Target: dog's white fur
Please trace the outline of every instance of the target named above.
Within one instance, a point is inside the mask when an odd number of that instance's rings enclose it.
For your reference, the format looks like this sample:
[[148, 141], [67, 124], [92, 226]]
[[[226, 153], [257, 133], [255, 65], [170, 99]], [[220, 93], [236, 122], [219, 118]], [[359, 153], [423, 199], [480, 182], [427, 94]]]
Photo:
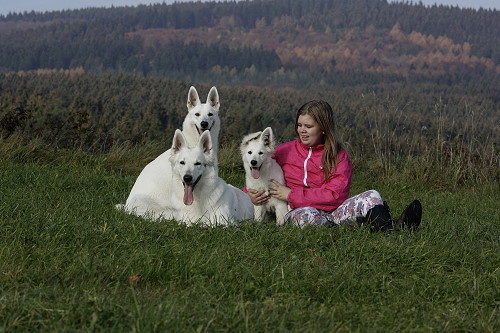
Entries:
[[185, 135], [178, 129], [174, 136], [169, 160], [172, 166], [173, 173], [171, 191], [170, 207], [161, 212], [162, 216], [172, 217], [187, 224], [198, 222], [209, 225], [226, 225], [253, 218], [253, 206], [248, 195], [241, 190], [228, 184], [218, 176], [214, 166], [214, 153], [211, 148], [211, 137], [208, 132], [203, 132], [196, 146], [189, 147]]
[[[167, 150], [146, 166], [139, 175], [126, 201], [125, 205], [117, 205], [117, 207], [125, 210], [126, 212], [153, 219], [158, 217], [158, 212], [162, 212], [166, 207], [170, 207], [171, 190], [172, 182], [172, 167], [169, 159], [172, 151]], [[188, 93], [187, 106], [188, 112], [183, 123], [183, 131], [188, 145], [192, 146], [197, 145], [201, 134], [206, 130], [210, 130], [213, 154], [215, 172], [218, 172], [217, 162], [218, 142], [218, 138], [221, 124], [219, 116], [219, 110], [220, 104], [218, 92], [216, 87], [212, 87], [207, 97], [206, 103], [201, 103], [200, 99], [195, 87], [191, 86]]]
[[221, 126], [220, 118], [218, 114], [220, 105], [219, 96], [216, 87], [212, 87], [207, 96], [206, 103], [201, 103], [200, 99], [195, 87], [191, 86], [188, 93], [187, 105], [188, 113], [183, 122], [182, 130], [187, 140], [189, 146], [196, 145], [201, 134], [206, 130], [210, 131], [212, 142], [212, 147], [214, 154], [216, 171], [218, 165], [217, 161], [218, 149], [219, 144], [218, 139]]
[[[263, 131], [246, 135], [243, 139], [240, 148], [244, 166], [246, 173], [246, 183], [247, 189], [263, 190], [267, 191], [270, 184], [270, 180], [274, 179], [285, 185], [285, 182], [282, 169], [272, 157], [274, 152], [274, 137], [272, 128], [268, 127]], [[265, 205], [254, 206], [254, 214], [256, 220], [261, 221], [264, 219], [267, 213], [275, 213], [277, 225], [284, 225], [284, 217], [288, 210], [288, 206], [286, 202], [275, 198], [271, 198]]]

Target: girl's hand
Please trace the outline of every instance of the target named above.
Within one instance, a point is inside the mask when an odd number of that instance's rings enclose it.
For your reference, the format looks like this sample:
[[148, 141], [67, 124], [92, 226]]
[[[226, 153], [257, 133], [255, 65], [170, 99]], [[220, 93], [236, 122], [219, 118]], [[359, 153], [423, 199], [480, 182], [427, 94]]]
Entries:
[[271, 182], [275, 185], [273, 186], [269, 186], [269, 191], [272, 197], [279, 199], [283, 201], [288, 201], [288, 196], [291, 191], [291, 189], [282, 184], [276, 180], [272, 179], [271, 178]]
[[257, 206], [266, 204], [269, 200], [270, 199], [270, 195], [266, 195], [266, 191], [265, 190], [259, 191], [253, 189], [247, 188], [247, 194], [248, 194], [250, 198], [252, 203]]

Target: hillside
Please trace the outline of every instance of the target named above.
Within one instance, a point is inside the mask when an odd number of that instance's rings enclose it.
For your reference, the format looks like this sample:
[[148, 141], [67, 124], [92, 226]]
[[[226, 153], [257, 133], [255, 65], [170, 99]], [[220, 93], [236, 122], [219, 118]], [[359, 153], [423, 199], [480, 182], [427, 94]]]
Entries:
[[[429, 189], [428, 184], [418, 185], [407, 178], [403, 181], [391, 180], [390, 185], [366, 181], [356, 173], [353, 182], [353, 193], [375, 185], [390, 202], [392, 211], [400, 212], [409, 200], [419, 197], [425, 206], [424, 221], [418, 232], [373, 234], [366, 228], [341, 227], [333, 228], [311, 228], [278, 227], [271, 223], [247, 223], [240, 226], [208, 228], [196, 225], [189, 227], [174, 221], [151, 222], [113, 209], [113, 204], [124, 201], [137, 175], [116, 171], [125, 164], [140, 162], [135, 151], [125, 150], [118, 161], [111, 155], [91, 156], [77, 152], [52, 152], [34, 142], [14, 149], [0, 139], [0, 182], [2, 186], [0, 248], [2, 302], [0, 307], [1, 329], [6, 332], [291, 332], [497, 332], [500, 326], [498, 311], [498, 218], [499, 187], [491, 183], [476, 187], [466, 187], [457, 191]], [[229, 179], [236, 187], [244, 183], [244, 172], [233, 167]]]
[[479, 75], [498, 75], [500, 70], [500, 36], [500, 11], [461, 9], [444, 6], [427, 7], [410, 3], [389, 3], [383, 0], [255, 0], [242, 2], [160, 4], [106, 9], [87, 9], [57, 12], [13, 14], [0, 18], [0, 71], [25, 71], [37, 69], [72, 69], [80, 67], [89, 73], [127, 72], [189, 80], [210, 80], [222, 83], [289, 85], [297, 86], [297, 75], [302, 83], [315, 86], [319, 81], [330, 86], [328, 76], [349, 72], [351, 78], [377, 83], [372, 74], [390, 81], [411, 80], [438, 80], [441, 75], [451, 75], [454, 81], [463, 81]]
[[[500, 73], [500, 67], [491, 58], [472, 56], [470, 43], [458, 44], [448, 37], [427, 35], [414, 31], [407, 35], [397, 22], [392, 29], [377, 29], [371, 26], [363, 30], [356, 28], [349, 28], [334, 32], [329, 28], [322, 32], [298, 27], [292, 19], [285, 17], [269, 25], [263, 20], [258, 23], [257, 28], [249, 30], [231, 28], [221, 25], [213, 28], [201, 29], [152, 29], [140, 30], [128, 34], [130, 39], [140, 38], [144, 46], [153, 45], [155, 50], [167, 56], [177, 44], [181, 50], [187, 53], [199, 43], [207, 47], [213, 44], [220, 43], [234, 49], [262, 49], [276, 52], [283, 70], [318, 73], [328, 73], [353, 70], [363, 72], [400, 75], [400, 76], [419, 75], [431, 76], [449, 73], [457, 74], [478, 73]], [[252, 66], [244, 67], [247, 72], [265, 69], [265, 64], [246, 62]], [[276, 63], [271, 54], [266, 58]], [[210, 67], [213, 72], [217, 71], [215, 67]]]

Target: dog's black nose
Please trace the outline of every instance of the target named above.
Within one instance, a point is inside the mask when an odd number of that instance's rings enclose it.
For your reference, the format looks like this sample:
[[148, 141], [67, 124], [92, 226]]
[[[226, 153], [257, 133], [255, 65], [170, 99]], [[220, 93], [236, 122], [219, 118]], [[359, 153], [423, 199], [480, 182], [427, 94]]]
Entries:
[[204, 129], [206, 129], [208, 126], [209, 125], [207, 121], [202, 121], [201, 123], [201, 127]]
[[257, 165], [257, 161], [255, 160], [253, 160], [250, 162], [252, 166], [253, 166]]
[[184, 174], [183, 179], [185, 183], [190, 183], [192, 181], [193, 177], [190, 175], [185, 175]]

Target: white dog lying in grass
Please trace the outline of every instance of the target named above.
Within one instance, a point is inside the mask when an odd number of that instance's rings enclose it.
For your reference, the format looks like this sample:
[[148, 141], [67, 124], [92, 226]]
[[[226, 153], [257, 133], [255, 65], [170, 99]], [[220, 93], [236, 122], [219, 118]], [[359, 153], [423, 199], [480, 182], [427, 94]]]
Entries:
[[[261, 190], [268, 190], [271, 178], [283, 184], [285, 183], [282, 169], [272, 157], [274, 152], [274, 138], [272, 129], [268, 127], [263, 131], [246, 135], [243, 139], [240, 148], [246, 174], [246, 185], [247, 189]], [[274, 213], [276, 217], [276, 221], [277, 225], [284, 225], [284, 217], [288, 210], [287, 203], [276, 198], [272, 198], [264, 205], [254, 206], [255, 220], [262, 221], [268, 213]]]
[[211, 225], [221, 224], [225, 225], [248, 219], [253, 218], [253, 206], [248, 195], [239, 189], [228, 184], [218, 176], [214, 166], [214, 154], [211, 148], [211, 138], [208, 131], [202, 133], [197, 145], [193, 147], [188, 147], [186, 139], [181, 131], [177, 130], [174, 136], [170, 158], [173, 174], [170, 208], [164, 211], [161, 215], [170, 215], [180, 221], [187, 223], [200, 222]]
[[253, 206], [248, 195], [239, 189], [227, 183], [217, 175], [214, 163], [214, 155], [211, 138], [209, 131], [203, 131], [196, 145], [190, 147], [184, 134], [180, 130], [176, 130], [172, 144], [172, 148], [167, 151], [170, 169], [170, 176], [159, 175], [166, 187], [159, 193], [143, 194], [140, 200], [144, 205], [144, 210], [141, 215], [147, 218], [156, 219], [162, 218], [173, 219], [186, 224], [201, 223], [209, 226], [234, 224], [240, 221], [253, 218]]

